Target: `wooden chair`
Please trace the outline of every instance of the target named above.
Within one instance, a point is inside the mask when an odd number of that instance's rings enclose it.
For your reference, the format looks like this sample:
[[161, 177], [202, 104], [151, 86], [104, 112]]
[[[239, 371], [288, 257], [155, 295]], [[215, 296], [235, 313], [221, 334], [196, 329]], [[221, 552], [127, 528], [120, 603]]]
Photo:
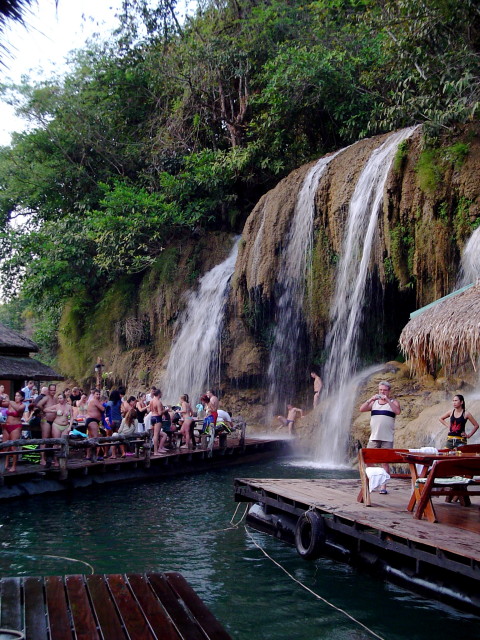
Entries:
[[[405, 460], [402, 458], [401, 453], [406, 453], [409, 449], [385, 449], [363, 448], [358, 452], [359, 470], [362, 487], [357, 498], [357, 502], [363, 502], [365, 506], [371, 506], [370, 492], [369, 487], [369, 479], [366, 472], [366, 468], [379, 464], [405, 464]], [[402, 473], [392, 473], [390, 477], [399, 478], [410, 478], [410, 474]]]
[[[431, 499], [434, 496], [439, 496], [443, 495], [448, 497], [459, 496], [465, 506], [471, 505], [470, 495], [480, 495], [480, 490], [469, 491], [467, 487], [472, 486], [461, 482], [457, 477], [470, 478], [480, 474], [480, 457], [476, 458], [456, 458], [454, 457], [443, 460], [438, 460], [434, 462], [431, 468], [424, 484], [419, 486], [420, 492], [420, 497], [414, 515], [415, 519], [421, 519], [428, 504], [432, 508], [427, 511], [428, 520], [432, 522], [437, 522], [436, 516]], [[439, 479], [450, 479], [450, 482], [440, 484], [435, 482]], [[473, 484], [479, 484], [473, 481]]]

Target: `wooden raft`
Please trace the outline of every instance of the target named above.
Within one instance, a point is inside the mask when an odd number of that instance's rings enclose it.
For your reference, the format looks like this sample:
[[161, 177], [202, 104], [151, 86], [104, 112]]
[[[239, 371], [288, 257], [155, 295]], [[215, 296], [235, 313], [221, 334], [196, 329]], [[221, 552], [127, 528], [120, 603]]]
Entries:
[[377, 532], [380, 542], [386, 538], [402, 540], [408, 545], [416, 543], [470, 559], [480, 563], [480, 529], [479, 500], [472, 500], [472, 507], [463, 507], [459, 504], [434, 503], [439, 516], [439, 522], [434, 524], [424, 520], [415, 520], [407, 508], [411, 492], [411, 481], [393, 479], [388, 484], [389, 495], [372, 494], [372, 508], [367, 508], [356, 500], [360, 486], [359, 480], [350, 479], [235, 479], [236, 501], [257, 501], [297, 516], [312, 507], [320, 513], [329, 514], [334, 517], [330, 521], [332, 529], [337, 526], [357, 538], [363, 530]]
[[205, 640], [232, 640], [230, 636], [180, 574], [173, 572], [162, 573], [101, 575], [97, 574], [87, 576], [79, 575], [39, 577], [6, 578], [0, 579], [0, 628], [22, 631], [28, 640]]

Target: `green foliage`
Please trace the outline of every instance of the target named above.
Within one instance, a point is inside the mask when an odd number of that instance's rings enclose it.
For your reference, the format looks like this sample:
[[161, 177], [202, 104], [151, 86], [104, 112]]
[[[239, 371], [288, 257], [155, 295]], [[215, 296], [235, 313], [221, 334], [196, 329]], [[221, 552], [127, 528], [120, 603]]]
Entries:
[[438, 163], [438, 154], [436, 150], [426, 149], [421, 154], [416, 165], [415, 169], [419, 186], [425, 193], [433, 193], [441, 181], [443, 176], [442, 170]]
[[470, 148], [470, 144], [459, 142], [454, 145], [444, 148], [442, 152], [443, 157], [446, 162], [453, 164], [456, 169], [459, 169], [464, 163], [468, 155]]
[[390, 264], [386, 264], [384, 260], [386, 277], [391, 277], [393, 273], [400, 283], [402, 287], [406, 287], [411, 279], [413, 272], [413, 265], [415, 246], [415, 239], [411, 234], [407, 227], [403, 225], [398, 225], [390, 230]]
[[[124, 274], [143, 272], [159, 261], [169, 242], [196, 229], [238, 230], [256, 201], [286, 173], [306, 161], [370, 134], [422, 122], [433, 137], [456, 122], [465, 122], [476, 116], [480, 99], [478, 42], [480, 15], [474, 0], [381, 0], [290, 0], [205, 2], [181, 25], [176, 14], [176, 0], [163, 0], [153, 5], [146, 0], [129, 0], [124, 3], [118, 31], [108, 44], [92, 44], [74, 55], [67, 76], [0, 89], [30, 123], [30, 131], [16, 135], [11, 146], [0, 149], [0, 215], [2, 219], [0, 266], [4, 296], [21, 292], [28, 304], [54, 322], [55, 312], [80, 289], [98, 297]], [[468, 144], [455, 144], [443, 152], [427, 148], [416, 166], [421, 188], [430, 193], [439, 185], [446, 167], [460, 167], [468, 153]], [[406, 142], [398, 149], [394, 170], [401, 171], [407, 152]], [[410, 254], [405, 242], [397, 247], [400, 256]], [[190, 282], [199, 273], [192, 256]]]
[[470, 219], [470, 206], [472, 205], [472, 201], [463, 196], [458, 199], [453, 218], [455, 238], [461, 242], [468, 238], [476, 226]]
[[397, 173], [401, 172], [408, 156], [409, 144], [409, 140], [408, 139], [401, 141], [398, 147], [394, 158], [393, 165], [393, 170]]

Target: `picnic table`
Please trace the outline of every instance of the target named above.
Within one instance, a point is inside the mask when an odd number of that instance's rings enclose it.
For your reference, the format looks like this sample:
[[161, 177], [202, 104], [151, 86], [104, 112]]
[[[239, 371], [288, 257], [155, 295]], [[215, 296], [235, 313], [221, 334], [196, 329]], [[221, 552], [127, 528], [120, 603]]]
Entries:
[[480, 495], [478, 491], [468, 491], [469, 480], [480, 473], [480, 454], [472, 453], [463, 453], [459, 450], [455, 452], [421, 453], [406, 452], [401, 454], [402, 458], [408, 463], [412, 482], [412, 494], [407, 507], [408, 511], [415, 511], [414, 518], [421, 519], [425, 515], [430, 522], [438, 522], [431, 498], [436, 495], [446, 495], [448, 500], [457, 495], [465, 506], [471, 506], [470, 495]]

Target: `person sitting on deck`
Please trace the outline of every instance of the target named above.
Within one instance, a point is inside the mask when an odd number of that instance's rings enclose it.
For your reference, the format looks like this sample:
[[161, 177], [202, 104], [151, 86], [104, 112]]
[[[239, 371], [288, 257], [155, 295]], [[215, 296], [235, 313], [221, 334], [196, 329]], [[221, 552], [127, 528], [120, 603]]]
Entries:
[[[21, 420], [25, 410], [24, 395], [23, 391], [16, 391], [14, 402], [8, 399], [0, 401], [2, 406], [7, 408], [7, 415], [6, 422], [2, 424], [2, 442], [18, 440], [21, 436], [22, 426]], [[11, 464], [9, 464], [9, 456], [7, 455], [5, 463], [5, 472], [15, 472], [17, 463], [17, 455], [11, 456], [12, 460]], [[12, 446], [8, 451], [13, 451], [15, 450]]]
[[[122, 421], [117, 433], [120, 435], [129, 436], [134, 435], [138, 428], [137, 410], [133, 405], [131, 407], [122, 420]], [[120, 443], [121, 457], [124, 458], [128, 455], [133, 455], [126, 451], [126, 446]], [[116, 458], [116, 448], [114, 445], [113, 449], [112, 458]], [[132, 397], [135, 404], [137, 399], [132, 396]]]
[[218, 415], [216, 427], [216, 433], [225, 432], [230, 434], [233, 430], [233, 424], [232, 419], [229, 413], [221, 409], [218, 410]]
[[[447, 412], [439, 418], [440, 422], [449, 429], [446, 446], [450, 449], [452, 449], [466, 445], [468, 439], [472, 437], [479, 428], [479, 424], [471, 414], [466, 411], [464, 396], [460, 394], [456, 394], [453, 399], [453, 412]], [[471, 422], [474, 428], [468, 435], [466, 432], [466, 426], [467, 420]], [[449, 424], [445, 421], [449, 418]]]
[[295, 434], [295, 423], [296, 419], [303, 416], [303, 410], [299, 408], [294, 407], [290, 404], [287, 404], [287, 416], [278, 415], [277, 418], [281, 425], [288, 428], [288, 432], [291, 437]]

